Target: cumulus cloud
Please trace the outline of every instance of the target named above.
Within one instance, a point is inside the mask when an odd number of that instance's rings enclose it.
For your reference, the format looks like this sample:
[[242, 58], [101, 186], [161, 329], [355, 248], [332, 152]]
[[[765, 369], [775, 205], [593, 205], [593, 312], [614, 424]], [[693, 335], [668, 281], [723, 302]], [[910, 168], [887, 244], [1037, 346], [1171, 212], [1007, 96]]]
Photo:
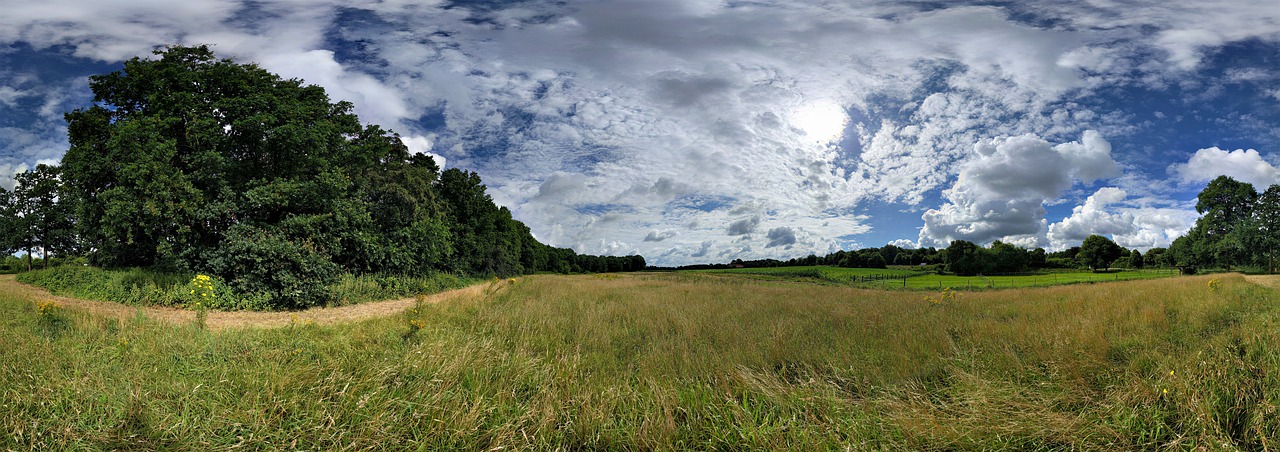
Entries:
[[945, 246], [952, 240], [966, 240], [977, 243], [984, 243], [999, 239], [1024, 245], [1039, 241], [1033, 237], [1040, 235], [1046, 227], [1044, 203], [1060, 198], [1076, 181], [1092, 182], [1097, 179], [1119, 176], [1119, 170], [1111, 156], [1109, 143], [1096, 132], [1086, 131], [1081, 141], [1053, 145], [1036, 135], [1024, 135], [981, 142], [974, 146], [974, 155], [960, 167], [959, 175], [954, 185], [943, 193], [949, 202], [937, 209], [930, 209], [923, 214], [924, 226], [919, 235], [919, 245], [924, 246]]
[[767, 233], [767, 237], [769, 241], [766, 245], [766, 248], [769, 248], [779, 246], [789, 246], [795, 244], [797, 240], [795, 232], [792, 228], [786, 227], [771, 228]]
[[712, 248], [715, 242], [709, 241], [710, 240], [701, 242], [699, 250], [688, 255], [691, 257], [696, 258], [701, 258], [706, 256]]
[[1207, 182], [1219, 176], [1228, 176], [1240, 181], [1250, 183], [1259, 191], [1264, 190], [1271, 185], [1280, 183], [1280, 169], [1265, 160], [1259, 152], [1253, 149], [1239, 149], [1232, 151], [1223, 150], [1215, 147], [1198, 150], [1187, 162], [1170, 165], [1167, 172], [1176, 175], [1183, 183], [1200, 183]]
[[660, 242], [677, 235], [675, 231], [671, 230], [667, 230], [661, 231], [654, 230], [645, 235], [643, 242]]
[[726, 233], [731, 236], [734, 236], [750, 234], [754, 232], [760, 223], [760, 217], [752, 217], [750, 218], [736, 220], [729, 224]]
[[1192, 227], [1199, 216], [1191, 205], [1143, 206], [1123, 189], [1112, 187], [1103, 187], [1087, 198], [1083, 204], [1074, 208], [1072, 213], [1058, 222], [1050, 225], [1048, 235], [1050, 249], [1057, 250], [1079, 245], [1087, 236], [1094, 234], [1108, 236], [1125, 248], [1136, 248], [1144, 251], [1154, 247], [1167, 247], [1178, 237], [1184, 234]]
[[886, 244], [888, 245], [897, 246], [901, 248], [908, 249], [914, 249], [918, 247], [916, 242], [906, 239], [895, 239]]
[[1059, 249], [1081, 243], [1087, 236], [1095, 234], [1113, 236], [1133, 233], [1135, 229], [1134, 218], [1131, 213], [1113, 213], [1106, 210], [1108, 206], [1125, 200], [1128, 195], [1124, 190], [1113, 187], [1103, 187], [1087, 198], [1083, 205], [1074, 208], [1072, 214], [1060, 221], [1049, 226], [1048, 235], [1052, 248]]
[[17, 174], [27, 171], [29, 168], [24, 164], [0, 164], [0, 188], [7, 190], [13, 190], [16, 184], [15, 178]]

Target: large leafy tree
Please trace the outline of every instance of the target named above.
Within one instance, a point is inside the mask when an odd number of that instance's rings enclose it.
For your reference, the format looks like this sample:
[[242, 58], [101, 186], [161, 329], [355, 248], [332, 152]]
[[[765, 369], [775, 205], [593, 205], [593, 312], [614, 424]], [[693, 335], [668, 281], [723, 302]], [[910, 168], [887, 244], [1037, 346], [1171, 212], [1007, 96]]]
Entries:
[[1077, 257], [1083, 264], [1094, 270], [1102, 269], [1106, 268], [1117, 259], [1126, 253], [1125, 250], [1110, 239], [1103, 236], [1094, 234], [1087, 237], [1083, 242], [1079, 253]]
[[362, 126], [347, 102], [331, 102], [322, 88], [280, 78], [254, 65], [218, 59], [204, 46], [170, 48], [157, 52], [158, 59], [131, 59], [121, 71], [90, 78], [96, 106], [67, 113], [71, 146], [63, 161], [68, 189], [77, 202], [82, 237], [94, 263], [118, 266], [165, 266], [216, 273], [244, 292], [261, 292], [303, 306], [323, 301], [323, 287], [344, 269], [368, 272], [425, 271], [440, 263], [451, 250], [442, 210], [431, 191], [440, 170], [428, 157], [410, 155], [398, 136], [375, 126]]
[[1245, 261], [1249, 254], [1247, 247], [1251, 232], [1248, 225], [1251, 219], [1253, 206], [1258, 196], [1256, 191], [1250, 183], [1240, 182], [1226, 176], [1220, 176], [1215, 179], [1198, 195], [1196, 208], [1203, 216], [1197, 222], [1194, 229], [1200, 229], [1194, 234], [1201, 238], [1197, 243], [1201, 259], [1207, 258], [1213, 262], [1228, 269], [1233, 265]]

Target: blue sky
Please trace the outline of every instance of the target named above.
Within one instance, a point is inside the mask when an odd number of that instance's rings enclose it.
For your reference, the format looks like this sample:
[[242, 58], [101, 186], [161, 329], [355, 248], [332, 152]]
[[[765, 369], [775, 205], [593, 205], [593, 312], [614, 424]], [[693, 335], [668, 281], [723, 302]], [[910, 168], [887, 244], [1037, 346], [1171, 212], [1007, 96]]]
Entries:
[[167, 44], [211, 44], [219, 54], [325, 87], [333, 98], [352, 101], [363, 120], [399, 131], [411, 149], [482, 175], [493, 196], [545, 242], [593, 254], [640, 254], [659, 265], [797, 256], [893, 243], [905, 246], [943, 246], [954, 238], [1060, 249], [1100, 232], [1133, 249], [1165, 246], [1195, 221], [1194, 198], [1207, 181], [1223, 173], [1254, 184], [1260, 191], [1280, 178], [1280, 9], [1273, 0], [963, 2], [845, 2], [678, 0], [612, 1], [439, 1], [54, 0], [6, 5], [0, 20], [0, 186], [11, 187], [14, 172], [58, 160], [67, 147], [62, 113], [91, 102], [86, 76], [118, 69], [122, 61]]

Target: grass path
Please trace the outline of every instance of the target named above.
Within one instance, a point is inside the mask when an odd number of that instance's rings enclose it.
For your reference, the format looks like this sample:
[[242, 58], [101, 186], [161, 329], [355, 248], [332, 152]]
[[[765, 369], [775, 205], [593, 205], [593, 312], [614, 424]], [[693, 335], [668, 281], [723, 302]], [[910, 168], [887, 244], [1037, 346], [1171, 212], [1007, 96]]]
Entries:
[[[205, 326], [212, 330], [283, 327], [293, 323], [314, 323], [322, 325], [351, 322], [393, 315], [404, 311], [414, 304], [415, 297], [327, 308], [316, 308], [300, 311], [267, 312], [249, 311], [209, 311]], [[173, 324], [190, 323], [196, 321], [196, 312], [178, 308], [154, 306], [141, 307], [109, 302], [78, 299], [53, 295], [44, 289], [17, 282], [14, 275], [0, 275], [0, 292], [10, 293], [32, 300], [54, 300], [59, 306], [87, 312], [95, 316], [125, 320], [139, 315]], [[426, 296], [423, 302], [434, 303], [460, 297], [478, 295], [486, 289], [485, 283]]]
[[1252, 283], [1280, 290], [1280, 275], [1246, 275], [1245, 279]]

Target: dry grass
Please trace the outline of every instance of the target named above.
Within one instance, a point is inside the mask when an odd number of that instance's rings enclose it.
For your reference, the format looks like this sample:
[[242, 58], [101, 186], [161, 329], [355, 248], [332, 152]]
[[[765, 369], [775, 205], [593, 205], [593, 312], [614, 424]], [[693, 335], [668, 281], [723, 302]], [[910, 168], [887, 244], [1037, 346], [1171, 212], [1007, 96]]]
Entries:
[[1033, 449], [1274, 448], [1280, 433], [1280, 334], [1276, 292], [1228, 275], [1213, 289], [1203, 277], [971, 293], [941, 304], [927, 302], [923, 294], [665, 275], [534, 276], [517, 282], [500, 281], [446, 303], [419, 305], [413, 314], [346, 325], [210, 332], [137, 318], [121, 321], [66, 312], [64, 326], [46, 326], [21, 294], [0, 294], [0, 413], [0, 448], [252, 448], [597, 449]]

